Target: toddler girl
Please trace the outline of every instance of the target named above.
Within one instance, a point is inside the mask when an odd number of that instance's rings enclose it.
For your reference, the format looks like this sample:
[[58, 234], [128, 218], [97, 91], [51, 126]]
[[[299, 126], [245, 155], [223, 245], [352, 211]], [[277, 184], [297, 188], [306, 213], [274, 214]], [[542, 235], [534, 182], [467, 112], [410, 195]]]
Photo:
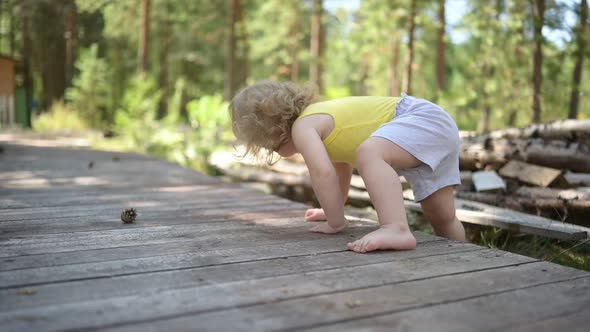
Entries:
[[407, 250], [416, 248], [416, 241], [408, 226], [399, 175], [403, 175], [411, 185], [416, 201], [421, 203], [423, 214], [433, 227], [437, 235], [456, 240], [466, 240], [462, 225], [455, 216], [453, 186], [460, 183], [458, 159], [460, 141], [457, 126], [446, 112], [431, 102], [402, 94], [402, 97], [348, 97], [318, 103], [312, 90], [289, 83], [261, 81], [243, 90], [234, 97], [230, 106], [233, 130], [237, 138], [246, 144], [246, 154], [265, 155], [270, 163], [273, 151], [284, 157], [301, 153], [309, 170], [313, 188], [322, 209], [308, 209], [305, 214], [306, 221], [328, 221], [310, 229], [314, 232], [337, 233], [346, 228], [347, 222], [344, 216], [344, 204], [347, 198], [353, 167], [357, 169], [364, 181], [379, 220], [380, 228], [349, 244], [348, 249], [357, 252], [390, 249]]

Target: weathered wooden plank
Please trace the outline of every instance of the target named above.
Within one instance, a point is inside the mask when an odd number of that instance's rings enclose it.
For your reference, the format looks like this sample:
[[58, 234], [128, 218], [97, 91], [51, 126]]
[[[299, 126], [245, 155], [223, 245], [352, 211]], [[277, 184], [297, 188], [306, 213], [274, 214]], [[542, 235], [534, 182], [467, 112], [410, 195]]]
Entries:
[[310, 239], [309, 235], [304, 232], [294, 230], [290, 232], [278, 232], [276, 236], [271, 237], [265, 232], [235, 237], [232, 232], [220, 232], [199, 237], [199, 240], [189, 239], [173, 239], [163, 243], [132, 245], [92, 250], [75, 251], [6, 257], [0, 258], [0, 271], [56, 266], [72, 264], [87, 263], [137, 258], [186, 253], [196, 250], [208, 250], [212, 248], [232, 248], [263, 244], [273, 244], [287, 242], [294, 239]]
[[[0, 184], [0, 188], [16, 190], [26, 189], [56, 187], [73, 188], [80, 186], [100, 186], [119, 187], [134, 186], [138, 183], [144, 183], [149, 186], [165, 186], [176, 185], [199, 184], [213, 184], [220, 183], [220, 180], [215, 178], [206, 178], [202, 176], [197, 177], [193, 175], [168, 172], [168, 174], [163, 169], [161, 173], [156, 172], [143, 174], [120, 173], [114, 174], [82, 174], [59, 177], [54, 175], [42, 176], [38, 176], [28, 179], [8, 181], [4, 181]], [[62, 166], [67, 168], [67, 165]]]
[[185, 187], [174, 191], [175, 188], [159, 191], [152, 191], [144, 192], [143, 190], [123, 189], [113, 190], [101, 192], [88, 192], [76, 191], [44, 193], [38, 194], [32, 193], [17, 195], [6, 195], [0, 198], [0, 209], [23, 208], [46, 207], [61, 207], [93, 205], [108, 203], [132, 201], [153, 200], [163, 201], [180, 200], [185, 201], [206, 199], [210, 200], [217, 199], [217, 200], [224, 199], [228, 200], [242, 196], [250, 196], [263, 197], [264, 195], [247, 191], [236, 186], [224, 185], [226, 186], [200, 186], [195, 190], [190, 190]]
[[306, 330], [315, 332], [326, 331], [392, 331], [396, 330], [411, 331], [524, 331], [587, 331], [590, 320], [590, 296], [583, 296], [590, 293], [590, 278], [586, 277], [556, 283], [544, 284], [507, 292], [503, 289], [484, 297], [477, 297], [473, 299], [458, 300], [433, 306], [413, 308], [409, 310], [393, 309], [391, 314], [382, 316], [374, 316], [360, 320], [351, 320]]
[[[529, 289], [519, 290], [540, 285], [539, 290], [547, 290], [547, 293], [537, 292], [533, 299], [538, 301], [516, 302], [510, 306], [514, 311], [512, 316], [520, 316], [518, 307], [529, 306], [528, 312], [535, 310], [539, 301], [551, 302], [551, 295], [556, 295], [575, 286], [575, 292], [569, 292], [562, 296], [561, 303], [588, 303], [588, 298], [582, 299], [574, 293], [586, 292], [590, 290], [589, 278], [578, 272], [568, 273], [561, 269], [555, 269], [547, 263], [529, 264], [462, 273], [454, 273], [425, 279], [411, 278], [397, 282], [390, 282], [387, 276], [383, 282], [367, 288], [349, 289], [340, 289], [340, 285], [346, 282], [347, 276], [340, 274], [323, 282], [316, 281], [315, 296], [289, 295], [290, 291], [300, 284], [307, 284], [307, 279], [282, 286], [289, 292], [275, 300], [269, 300], [261, 304], [205, 313], [193, 312], [163, 320], [153, 320], [143, 323], [132, 323], [126, 326], [116, 326], [105, 331], [184, 330], [189, 328], [201, 331], [213, 330], [254, 331], [286, 330], [291, 331], [309, 330], [314, 326], [351, 321], [353, 325], [356, 319], [367, 318], [366, 325], [353, 329], [357, 332], [363, 328], [372, 330], [378, 327], [384, 330], [391, 331], [400, 326], [391, 321], [381, 325], [376, 316], [394, 312], [404, 313], [411, 309], [424, 309], [421, 319], [429, 324], [416, 331], [443, 330], [428, 313], [447, 303], [475, 298], [473, 302], [485, 304], [477, 307], [480, 311], [486, 308], [485, 301], [489, 295], [505, 292], [518, 291], [526, 294]], [[481, 326], [492, 320], [503, 321], [492, 310], [485, 320], [478, 321]], [[230, 302], [235, 295], [220, 287], [216, 292]], [[476, 310], [470, 309], [475, 317], [467, 318], [458, 315], [466, 311], [458, 311], [456, 318], [460, 321], [477, 321]], [[327, 326], [326, 329], [340, 331], [339, 327], [343, 325]], [[267, 287], [260, 290], [250, 289], [250, 292], [267, 293]], [[43, 317], [50, 319], [51, 313], [47, 312]], [[362, 278], [371, 279], [368, 274], [362, 274]], [[545, 308], [553, 305], [545, 303]], [[456, 331], [451, 328], [447, 331]]]
[[[164, 253], [169, 254], [176, 252], [186, 252], [203, 248], [231, 246], [235, 242], [242, 246], [244, 241], [259, 243], [263, 241], [267, 243], [275, 243], [284, 236], [288, 239], [300, 238], [305, 239], [313, 238], [320, 234], [310, 234], [306, 228], [313, 226], [306, 223], [301, 223], [301, 228], [295, 227], [283, 227], [302, 220], [297, 210], [296, 216], [290, 216], [287, 210], [283, 218], [274, 213], [270, 214], [259, 212], [239, 214], [239, 219], [243, 222], [277, 227], [268, 231], [264, 230], [260, 232], [260, 238], [235, 240], [231, 235], [235, 233], [229, 223], [226, 233], [220, 228], [212, 234], [201, 234], [198, 239], [174, 238], [167, 241], [152, 244], [144, 243], [137, 245], [126, 245], [121, 247], [105, 248], [94, 250], [72, 251], [54, 253], [46, 253], [23, 256], [16, 256], [0, 258], [0, 270], [7, 270], [24, 268], [71, 264], [138, 257], [147, 257]], [[358, 228], [359, 236], [376, 226], [375, 222], [348, 216], [352, 227], [346, 231], [351, 239], [356, 238], [357, 234], [354, 227]], [[417, 238], [419, 242], [428, 241], [437, 237], [416, 233]], [[223, 219], [217, 220], [213, 218], [208, 221], [215, 222], [228, 221], [227, 216]], [[271, 231], [273, 236], [268, 236]]]
[[[0, 194], [14, 194], [16, 190], [20, 193], [54, 193], [72, 191], [122, 190], [120, 188], [134, 188], [138, 189], [177, 186], [177, 187], [207, 185], [218, 185], [222, 186], [225, 184], [218, 178], [207, 179], [201, 174], [184, 169], [182, 174], [175, 174], [174, 181], [168, 182], [166, 175], [162, 172], [152, 174], [160, 178], [151, 179], [146, 182], [134, 181], [135, 179], [148, 177], [150, 173], [141, 174], [137, 175], [129, 170], [112, 175], [106, 174], [104, 176], [99, 172], [74, 174], [67, 171], [68, 164], [54, 167], [50, 167], [40, 170], [31, 170], [29, 166], [23, 165], [18, 169], [13, 171], [0, 169], [1, 174], [10, 174], [4, 176], [9, 178], [0, 182]], [[183, 183], [176, 181], [181, 176], [186, 177], [187, 181]], [[55, 174], [61, 171], [55, 169], [57, 167], [62, 168], [68, 173], [62, 174]], [[26, 183], [27, 179], [30, 183], [26, 186], [18, 186], [19, 181]], [[121, 181], [108, 181], [110, 178], [115, 178]], [[36, 182], [40, 185], [36, 187], [31, 185]], [[16, 182], [11, 185], [8, 180], [13, 180]], [[143, 164], [150, 163], [144, 161]]]
[[223, 220], [215, 220], [211, 222], [195, 220], [194, 224], [185, 224], [143, 227], [125, 227], [124, 223], [120, 229], [114, 229], [53, 234], [47, 234], [24, 236], [0, 240], [0, 257], [6, 257], [47, 253], [99, 249], [115, 247], [162, 243], [180, 239], [195, 240], [214, 234], [229, 232], [261, 232], [269, 234], [285, 231], [286, 227], [296, 227], [304, 231], [306, 227], [311, 227], [299, 218], [278, 220], [274, 219], [264, 220], [240, 220], [236, 217]]
[[[138, 210], [139, 216], [135, 223], [122, 225], [120, 218], [120, 211], [116, 210], [107, 216], [94, 215], [81, 217], [71, 217], [10, 221], [0, 222], [0, 239], [13, 238], [19, 236], [64, 233], [83, 231], [102, 230], [128, 228], [136, 228], [167, 225], [192, 224], [206, 218], [206, 222], [226, 219], [230, 216], [240, 214], [240, 220], [248, 220], [247, 216], [254, 214], [259, 218], [268, 218], [279, 214], [288, 217], [302, 216], [305, 209], [288, 201], [276, 199], [263, 201], [244, 199], [235, 203], [215, 204], [216, 209], [212, 209], [209, 204], [204, 204], [200, 210], [198, 205], [190, 209], [179, 209], [143, 208]], [[231, 212], [225, 212], [219, 209], [231, 209]]]
[[215, 192], [222, 191], [226, 191], [231, 188], [240, 190], [238, 186], [226, 183], [212, 184], [195, 184], [160, 186], [152, 186], [144, 185], [139, 182], [134, 185], [125, 187], [104, 187], [80, 186], [73, 188], [54, 187], [30, 189], [17, 189], [5, 190], [6, 196], [10, 195], [10, 197], [29, 199], [36, 199], [48, 197], [59, 198], [63, 196], [71, 196], [79, 193], [85, 196], [100, 195], [150, 193], [197, 193], [207, 191]]
[[[346, 267], [359, 266], [393, 261], [413, 259], [452, 254], [461, 252], [485, 250], [484, 248], [464, 243], [449, 243], [445, 241], [440, 240], [421, 243], [417, 250], [392, 252], [380, 252], [370, 255], [352, 255], [347, 251], [324, 253], [316, 255], [294, 256], [242, 262], [150, 273], [145, 273], [106, 278], [98, 278], [60, 283], [43, 284], [28, 288], [0, 289], [0, 311], [11, 310], [80, 301], [87, 301], [135, 294], [139, 292], [160, 292], [165, 290], [195, 287], [257, 279], [277, 277], [279, 276]], [[24, 291], [35, 292], [30, 296], [23, 296]]]
[[[55, 208], [66, 207], [72, 208], [97, 205], [129, 202], [146, 200], [167, 202], [172, 201], [189, 202], [203, 200], [211, 201], [216, 200], [230, 200], [245, 196], [262, 197], [269, 196], [250, 191], [234, 186], [224, 185], [226, 186], [200, 186], [195, 190], [191, 190], [186, 187], [166, 188], [159, 192], [154, 191], [148, 192], [136, 191], [126, 188], [117, 192], [114, 191], [95, 194], [91, 194], [83, 192], [73, 191], [66, 194], [59, 192], [41, 196], [42, 195], [27, 194], [26, 198], [20, 198], [15, 195], [6, 195], [0, 200], [1, 208], [8, 212], [25, 208], [32, 208], [51, 207]], [[10, 204], [18, 204], [22, 206], [10, 206]]]
[[[6, 215], [0, 216], [0, 227], [4, 222], [13, 221], [17, 221], [40, 220], [56, 218], [64, 218], [87, 217], [91, 216], [102, 217], [106, 215], [118, 216], [123, 209], [129, 207], [134, 207], [143, 213], [150, 214], [148, 213], [160, 214], [164, 212], [168, 214], [173, 211], [192, 211], [192, 207], [199, 207], [199, 202], [190, 201], [186, 202], [181, 201], [171, 202], [170, 203], [154, 201], [149, 201], [139, 202], [129, 201], [121, 204], [104, 204], [96, 206], [91, 205], [79, 207], [66, 208], [50, 207], [45, 207], [25, 209], [12, 209], [6, 210]], [[277, 198], [270, 195], [266, 197], [257, 197], [252, 199], [260, 199], [261, 202], [267, 202], [271, 204], [277, 203]], [[302, 206], [302, 203], [289, 202], [284, 199], [281, 205]], [[209, 214], [215, 212], [210, 209], [198, 209], [198, 212], [205, 212]], [[209, 207], [215, 206], [215, 202], [209, 202]]]
[[[550, 238], [569, 240], [578, 240], [588, 238], [590, 230], [582, 226], [571, 224], [506, 209], [496, 207], [486, 204], [458, 199], [455, 199], [456, 211], [457, 218], [463, 222], [496, 227], [522, 233], [529, 234], [538, 235]], [[421, 212], [421, 206], [417, 203], [405, 200], [404, 203], [405, 207], [413, 211]]]
[[538, 186], [545, 187], [553, 185], [559, 185], [565, 183], [561, 170], [529, 164], [527, 163], [515, 160], [511, 160], [503, 167], [499, 171], [500, 174], [505, 177], [514, 178], [526, 183]]
[[499, 177], [495, 171], [481, 171], [472, 173], [472, 178], [476, 191], [481, 192], [497, 191], [501, 191], [506, 190], [506, 185], [500, 176]]
[[[327, 237], [321, 234], [308, 234], [305, 229], [300, 233], [275, 234], [271, 238], [268, 234], [252, 235], [219, 234], [219, 238], [189, 241], [187, 243], [191, 250], [176, 254], [170, 254], [166, 252], [146, 257], [118, 259], [94, 262], [84, 262], [77, 264], [25, 269], [0, 272], [0, 288], [23, 286], [52, 282], [133, 274], [191, 268], [201, 266], [214, 265], [273, 258], [346, 251], [346, 243], [366, 234], [366, 229], [350, 229], [347, 233]], [[417, 234], [417, 239], [420, 243], [435, 240], [437, 237]], [[231, 238], [229, 245], [226, 238]], [[211, 247], [204, 247], [208, 243]]]
[[[544, 315], [535, 316], [533, 320], [529, 320], [522, 322], [516, 322], [509, 328], [517, 327], [520, 332], [553, 332], [557, 331], [580, 332], [586, 332], [590, 323], [590, 314], [587, 309], [589, 305], [588, 303], [575, 300], [567, 299], [567, 303], [563, 303], [557, 310], [547, 310], [546, 314]], [[511, 299], [509, 300], [513, 301], [516, 299]]]
[[[412, 285], [411, 279], [423, 287], [438, 279], [442, 279], [441, 275], [456, 277], [463, 273], [492, 268], [505, 272], [501, 267], [508, 266], [512, 269], [520, 269], [515, 263], [532, 262], [529, 258], [487, 250], [477, 251], [388, 262], [294, 274], [269, 278], [222, 284], [213, 284], [195, 288], [185, 288], [155, 293], [150, 292], [89, 302], [79, 302], [13, 311], [0, 315], [0, 322], [4, 327], [33, 329], [41, 323], [45, 329], [80, 329], [172, 316], [189, 315], [192, 322], [184, 327], [197, 327], [205, 329], [240, 330], [247, 328], [251, 330], [265, 330], [281, 328], [299, 328], [302, 324], [311, 326], [326, 314], [339, 314], [342, 318], [351, 313], [335, 310], [325, 314], [317, 299], [323, 297], [350, 298], [350, 293], [357, 294], [368, 301], [372, 299], [382, 301], [387, 298], [392, 288], [406, 289], [407, 285]], [[450, 292], [443, 287], [437, 295], [444, 297], [462, 297], [485, 293], [485, 287], [471, 287], [465, 289], [459, 285], [448, 286], [456, 291]], [[558, 269], [557, 275], [550, 273], [543, 274], [549, 281], [580, 273], [573, 271], [564, 274], [562, 269]], [[16, 318], [22, 316], [35, 318], [23, 324]], [[166, 325], [176, 330], [175, 319], [165, 321]], [[486, 283], [471, 276], [468, 280], [480, 285]], [[76, 320], [58, 319], [64, 315], [72, 315]], [[392, 302], [398, 304], [408, 297], [395, 298]], [[413, 298], [427, 297], [422, 291]], [[403, 287], [391, 287], [401, 282]], [[417, 287], [408, 287], [416, 293]], [[285, 315], [290, 309], [294, 309], [291, 314]], [[342, 301], [342, 306], [346, 308], [346, 301]], [[350, 253], [352, 259], [358, 254]], [[534, 271], [534, 267], [523, 271]], [[379, 310], [375, 302], [373, 309]], [[240, 306], [238, 310], [228, 308]]]

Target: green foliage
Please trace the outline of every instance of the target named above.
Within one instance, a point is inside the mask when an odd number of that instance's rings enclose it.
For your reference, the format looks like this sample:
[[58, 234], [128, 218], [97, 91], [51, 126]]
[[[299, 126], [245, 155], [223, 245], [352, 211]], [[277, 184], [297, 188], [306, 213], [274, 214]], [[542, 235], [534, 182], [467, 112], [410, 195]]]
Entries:
[[245, 24], [252, 38], [249, 39], [250, 55], [253, 68], [251, 75], [254, 81], [271, 77], [282, 79], [290, 79], [292, 69], [291, 65], [296, 61], [300, 62], [298, 67], [307, 69], [309, 53], [308, 48], [304, 41], [304, 37], [309, 35], [309, 25], [302, 23], [302, 17], [305, 9], [301, 0], [269, 0], [260, 2], [252, 12], [251, 17]]
[[107, 64], [106, 61], [98, 56], [98, 46], [94, 43], [88, 50], [84, 50], [78, 59], [76, 65], [79, 73], [73, 78], [73, 87], [66, 90], [66, 97], [70, 107], [83, 117], [87, 123], [94, 127], [101, 127], [107, 121], [111, 120], [110, 95], [110, 68]]
[[123, 99], [121, 108], [117, 111], [115, 119], [115, 130], [128, 149], [149, 153], [208, 173], [207, 159], [211, 153], [220, 147], [223, 142], [227, 143], [232, 138], [229, 115], [227, 111], [228, 104], [220, 95], [204, 96], [199, 99], [188, 102], [187, 109], [188, 125], [183, 115], [182, 97], [185, 86], [184, 80], [180, 79], [175, 83], [175, 90], [172, 96], [167, 102], [169, 111], [163, 119], [157, 119], [157, 110], [163, 93], [157, 89], [153, 79], [146, 77], [138, 76], [130, 81]]
[[117, 110], [115, 118], [115, 126], [120, 130], [130, 128], [136, 125], [141, 125], [153, 123], [156, 119], [158, 104], [162, 95], [161, 91], [156, 87], [156, 83], [151, 77], [139, 74], [130, 81], [126, 89], [120, 108]]
[[491, 248], [508, 251], [551, 262], [576, 268], [590, 271], [590, 241], [586, 240], [574, 241], [556, 240], [532, 235], [514, 234], [509, 231], [496, 228], [467, 224], [466, 231], [469, 241], [481, 245]]
[[191, 129], [185, 156], [194, 159], [193, 166], [200, 169], [207, 169], [207, 161], [212, 152], [221, 147], [223, 143], [229, 142], [233, 137], [231, 130], [230, 117], [227, 110], [228, 105], [219, 94], [212, 96], [204, 96], [199, 99], [189, 102], [187, 106], [189, 121]]
[[324, 93], [325, 97], [327, 100], [334, 99], [351, 96], [351, 93], [350, 88], [346, 87], [339, 87], [333, 86], [326, 89], [325, 89]]
[[32, 126], [33, 130], [44, 133], [53, 132], [80, 132], [89, 128], [89, 127], [84, 118], [75, 111], [71, 109], [62, 101], [58, 101], [53, 104], [49, 110], [32, 119]]

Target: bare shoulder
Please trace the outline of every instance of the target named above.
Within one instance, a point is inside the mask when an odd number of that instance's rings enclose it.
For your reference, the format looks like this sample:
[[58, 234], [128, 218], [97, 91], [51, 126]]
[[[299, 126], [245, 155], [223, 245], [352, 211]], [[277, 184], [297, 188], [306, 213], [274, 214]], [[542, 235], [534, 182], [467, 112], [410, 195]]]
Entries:
[[328, 114], [312, 114], [299, 119], [293, 124], [292, 130], [301, 132], [302, 131], [307, 131], [307, 133], [311, 129], [318, 133], [318, 134], [323, 141], [333, 130], [335, 126], [334, 120], [332, 116]]

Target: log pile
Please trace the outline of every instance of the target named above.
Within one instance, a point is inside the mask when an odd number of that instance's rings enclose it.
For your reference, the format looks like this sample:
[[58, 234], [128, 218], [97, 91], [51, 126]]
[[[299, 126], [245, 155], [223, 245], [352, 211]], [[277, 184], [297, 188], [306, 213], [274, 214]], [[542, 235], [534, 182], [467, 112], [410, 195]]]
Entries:
[[[457, 193], [457, 197], [533, 214], [569, 223], [590, 226], [590, 120], [567, 120], [541, 125], [534, 125], [519, 129], [514, 128], [495, 131], [485, 135], [470, 135], [462, 139], [460, 159], [460, 167], [463, 171], [472, 172], [474, 186], [463, 186]], [[479, 189], [477, 176], [483, 172], [496, 173], [505, 184], [503, 187], [486, 190]]]
[[[494, 226], [521, 232], [562, 239], [587, 239], [590, 223], [590, 120], [568, 120], [544, 125], [537, 125], [519, 129], [506, 129], [483, 135], [468, 134], [462, 138], [460, 162], [462, 184], [456, 189], [457, 203], [457, 216], [464, 222]], [[250, 159], [240, 159], [229, 153], [215, 153], [210, 161], [219, 171], [234, 180], [266, 183], [274, 194], [309, 203], [316, 203], [307, 169], [300, 156], [280, 161], [271, 166], [261, 165]], [[348, 204], [359, 206], [366, 206], [371, 204], [361, 177], [353, 174]], [[406, 206], [409, 210], [420, 211], [420, 205], [412, 202], [413, 197], [409, 184], [401, 177]]]

